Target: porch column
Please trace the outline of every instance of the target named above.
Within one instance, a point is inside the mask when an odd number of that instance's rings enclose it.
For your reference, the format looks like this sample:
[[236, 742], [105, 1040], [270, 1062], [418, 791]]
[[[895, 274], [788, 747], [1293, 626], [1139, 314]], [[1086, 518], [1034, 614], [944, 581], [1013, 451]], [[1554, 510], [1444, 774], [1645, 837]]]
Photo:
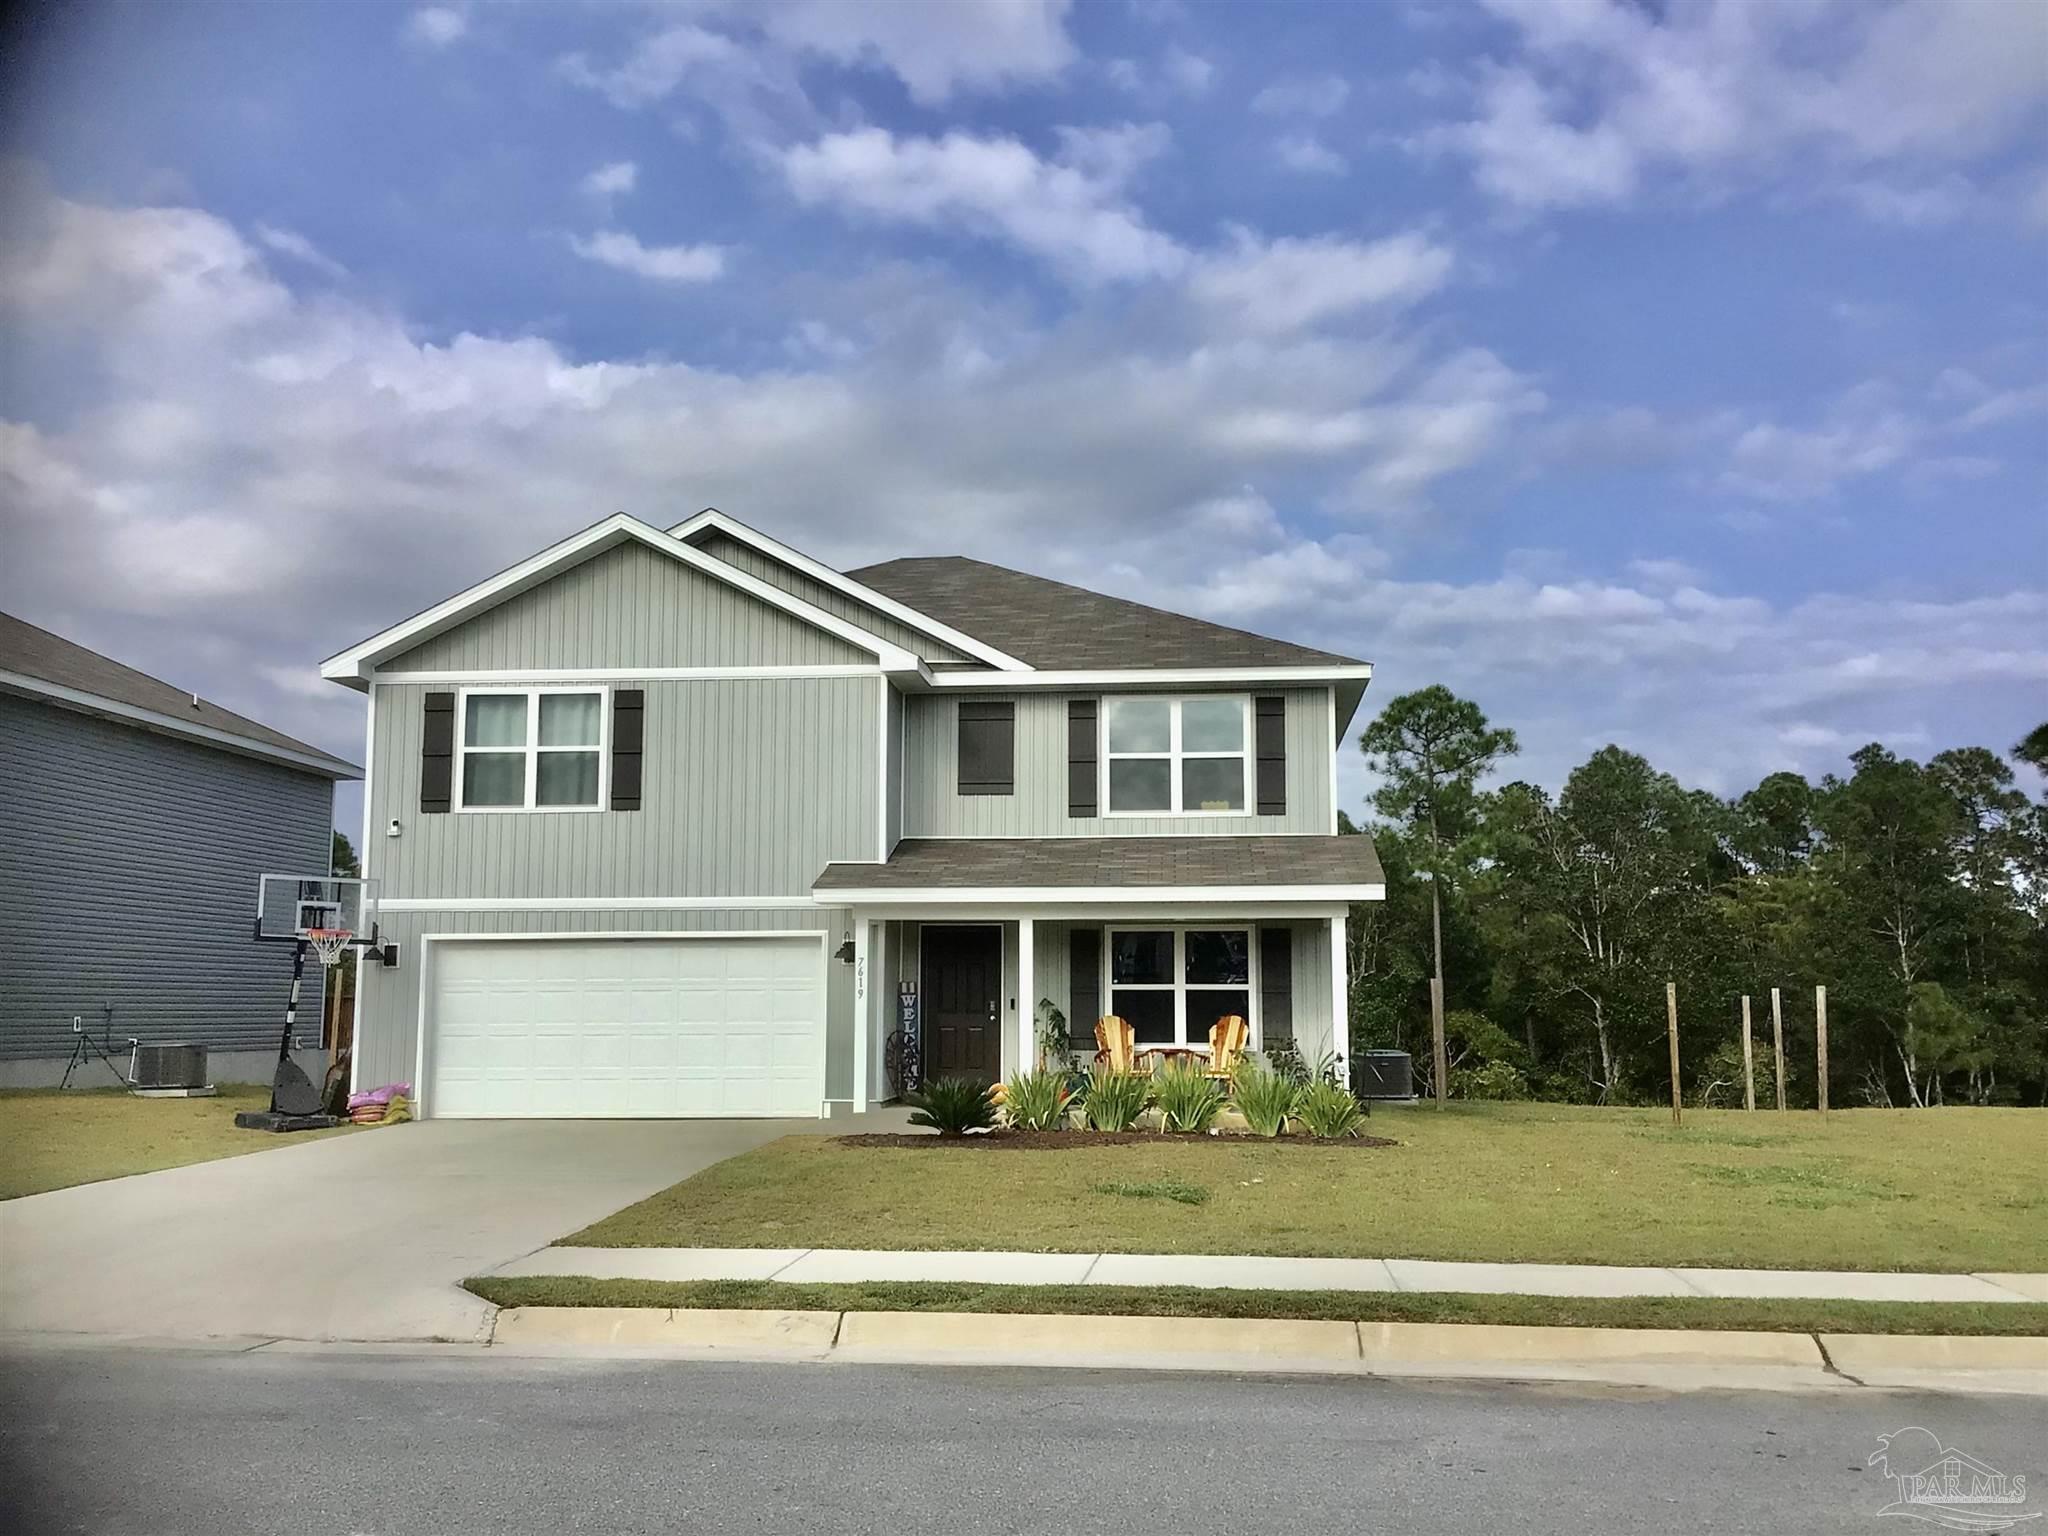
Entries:
[[1018, 921], [1018, 983], [1017, 1000], [1019, 1049], [1017, 1058], [1019, 1073], [1035, 1070], [1035, 947], [1034, 918], [1022, 915]]
[[1337, 1060], [1340, 1084], [1348, 1090], [1351, 1082], [1348, 1064], [1349, 1047], [1347, 917], [1340, 914], [1330, 918], [1331, 974], [1331, 992], [1333, 1019], [1333, 1047]]
[[852, 1102], [854, 1114], [864, 1113], [868, 1106], [870, 1067], [869, 1056], [871, 1031], [872, 987], [870, 981], [872, 950], [870, 941], [871, 923], [859, 913], [855, 913], [853, 924], [854, 962], [853, 990], [854, 996], [853, 1079]]

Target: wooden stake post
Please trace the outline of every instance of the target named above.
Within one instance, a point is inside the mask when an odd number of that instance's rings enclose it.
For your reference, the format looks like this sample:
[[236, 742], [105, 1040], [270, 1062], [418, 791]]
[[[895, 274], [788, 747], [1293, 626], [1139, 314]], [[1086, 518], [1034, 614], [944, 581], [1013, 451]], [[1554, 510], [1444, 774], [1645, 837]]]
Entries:
[[1775, 987], [1771, 990], [1771, 1001], [1775, 1062], [1776, 1092], [1776, 1106], [1779, 1112], [1786, 1111], [1786, 1063], [1782, 1024], [1781, 990]]
[[1430, 978], [1430, 996], [1433, 1050], [1433, 1069], [1435, 1106], [1440, 1109], [1446, 1104], [1448, 1089], [1448, 1071], [1443, 982], [1440, 976]]
[[1826, 986], [1816, 986], [1815, 1007], [1817, 1066], [1817, 1103], [1820, 1112], [1825, 1115], [1829, 1108], [1828, 1056], [1827, 1039], [1827, 1007]]
[[1677, 993], [1675, 982], [1667, 982], [1667, 1013], [1672, 1103], [1672, 1122], [1674, 1127], [1681, 1125], [1681, 1099]]
[[1745, 1093], [1744, 1100], [1745, 1110], [1753, 1112], [1755, 1108], [1751, 1004], [1750, 995], [1744, 994], [1741, 999], [1741, 1029]]

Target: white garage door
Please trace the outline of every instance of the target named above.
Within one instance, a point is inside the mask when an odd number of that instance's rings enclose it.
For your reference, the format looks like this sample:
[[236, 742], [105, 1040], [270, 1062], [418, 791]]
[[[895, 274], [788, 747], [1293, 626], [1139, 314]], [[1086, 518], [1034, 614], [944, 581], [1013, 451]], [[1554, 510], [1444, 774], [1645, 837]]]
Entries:
[[821, 945], [815, 935], [621, 940], [444, 941], [434, 944], [424, 1110], [429, 1116], [634, 1117], [817, 1116], [824, 1091], [825, 996]]

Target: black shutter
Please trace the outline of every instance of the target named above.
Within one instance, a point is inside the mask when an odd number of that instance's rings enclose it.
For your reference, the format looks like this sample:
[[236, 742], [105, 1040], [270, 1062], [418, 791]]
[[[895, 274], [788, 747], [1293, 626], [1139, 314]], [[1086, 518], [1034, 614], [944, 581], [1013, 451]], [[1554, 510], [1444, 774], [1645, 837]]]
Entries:
[[1071, 1046], [1077, 1050], [1093, 1051], [1095, 1047], [1094, 1027], [1102, 1012], [1100, 974], [1101, 930], [1093, 927], [1076, 927], [1070, 931], [1069, 947], [1070, 985], [1069, 1027]]
[[1286, 814], [1285, 698], [1281, 696], [1262, 696], [1255, 699], [1255, 742], [1257, 814], [1278, 816]]
[[1259, 929], [1260, 953], [1260, 999], [1263, 1043], [1273, 1043], [1293, 1039], [1292, 1002], [1292, 933], [1287, 927], [1269, 927]]
[[448, 813], [451, 809], [455, 743], [455, 692], [429, 692], [424, 696], [421, 744], [420, 813]]
[[1077, 818], [1092, 818], [1098, 814], [1097, 728], [1098, 700], [1090, 699], [1070, 699], [1068, 706], [1068, 815]]
[[961, 795], [1012, 795], [1014, 791], [1014, 706], [1013, 702], [963, 699], [958, 704], [956, 758], [957, 792]]
[[613, 715], [611, 736], [610, 805], [613, 811], [637, 811], [641, 809], [644, 730], [644, 689], [615, 689], [612, 694]]

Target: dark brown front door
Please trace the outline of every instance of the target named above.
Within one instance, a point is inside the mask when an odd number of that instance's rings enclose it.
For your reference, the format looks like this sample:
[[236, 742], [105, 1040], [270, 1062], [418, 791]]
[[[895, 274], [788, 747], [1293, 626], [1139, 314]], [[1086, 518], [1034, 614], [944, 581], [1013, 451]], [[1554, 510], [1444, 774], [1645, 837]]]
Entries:
[[994, 926], [924, 925], [921, 934], [921, 989], [923, 996], [924, 1078], [959, 1077], [990, 1084], [1000, 1079], [1002, 959], [1001, 929]]

